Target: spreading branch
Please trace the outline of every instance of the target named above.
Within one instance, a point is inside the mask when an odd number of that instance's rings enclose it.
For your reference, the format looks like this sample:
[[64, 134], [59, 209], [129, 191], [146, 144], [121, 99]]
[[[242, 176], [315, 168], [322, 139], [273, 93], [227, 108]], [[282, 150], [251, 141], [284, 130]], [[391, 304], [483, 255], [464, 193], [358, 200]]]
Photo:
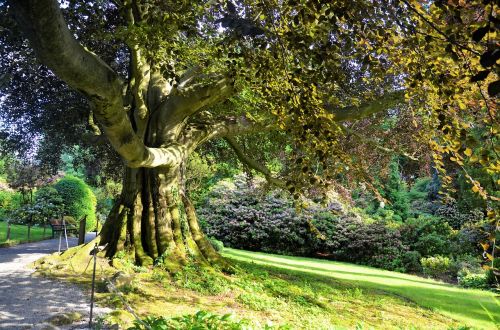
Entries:
[[120, 97], [123, 83], [118, 75], [109, 66], [93, 53], [83, 47], [75, 38], [64, 19], [57, 0], [12, 0], [10, 5], [16, 21], [27, 37], [36, 53], [39, 60], [52, 70], [58, 77], [74, 88], [93, 98], [104, 100], [110, 100]]
[[209, 140], [217, 138], [232, 137], [236, 136], [261, 132], [277, 130], [278, 126], [274, 123], [258, 122], [251, 120], [244, 116], [238, 117], [228, 117], [216, 119], [212, 121], [204, 123], [192, 123], [185, 128], [186, 133], [183, 138], [187, 141], [192, 141], [189, 148], [195, 148]]
[[218, 76], [211, 84], [203, 83], [193, 84], [189, 86], [185, 86], [169, 96], [160, 106], [157, 121], [164, 127], [164, 131], [168, 131], [169, 129], [185, 120], [187, 117], [191, 116], [203, 108], [208, 107], [224, 100], [231, 96], [235, 91], [233, 87], [234, 82], [231, 78], [224, 76]]
[[286, 182], [273, 176], [269, 169], [255, 160], [246, 155], [243, 150], [241, 146], [237, 143], [235, 139], [231, 137], [225, 137], [225, 139], [234, 151], [238, 158], [242, 163], [246, 165], [250, 168], [255, 170], [258, 172], [262, 173], [267, 181], [272, 184], [282, 188], [286, 188]]
[[337, 122], [358, 120], [379, 112], [385, 111], [390, 108], [404, 101], [404, 91], [396, 91], [382, 96], [372, 101], [363, 103], [358, 106], [350, 106], [341, 108], [337, 108], [330, 105], [326, 105], [326, 109], [331, 112], [334, 116], [334, 120]]
[[63, 17], [57, 0], [11, 0], [10, 7], [19, 26], [28, 38], [40, 61], [50, 69], [61, 79], [84, 94], [95, 105], [94, 114], [102, 126], [103, 131], [114, 148], [130, 167], [152, 167], [175, 164], [175, 155], [180, 152], [175, 146], [167, 148], [148, 148], [136, 134], [125, 110], [122, 91], [124, 83], [114, 71], [96, 55], [83, 47], [74, 37]]

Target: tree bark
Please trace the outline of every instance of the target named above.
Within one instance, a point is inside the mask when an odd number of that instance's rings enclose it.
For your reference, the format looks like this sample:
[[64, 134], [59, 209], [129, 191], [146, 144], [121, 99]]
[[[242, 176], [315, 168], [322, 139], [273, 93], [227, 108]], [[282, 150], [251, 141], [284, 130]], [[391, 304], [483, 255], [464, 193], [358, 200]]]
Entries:
[[112, 257], [119, 251], [124, 251], [135, 259], [137, 264], [145, 266], [152, 265], [155, 261], [163, 263], [164, 267], [170, 270], [175, 270], [191, 261], [200, 262], [209, 265], [219, 265], [226, 269], [227, 265], [215, 250], [200, 229], [194, 208], [190, 200], [183, 191], [179, 169], [162, 167], [153, 169], [144, 168], [138, 169], [127, 168], [124, 183], [122, 194], [115, 204], [101, 232], [101, 245], [108, 243], [105, 256]]

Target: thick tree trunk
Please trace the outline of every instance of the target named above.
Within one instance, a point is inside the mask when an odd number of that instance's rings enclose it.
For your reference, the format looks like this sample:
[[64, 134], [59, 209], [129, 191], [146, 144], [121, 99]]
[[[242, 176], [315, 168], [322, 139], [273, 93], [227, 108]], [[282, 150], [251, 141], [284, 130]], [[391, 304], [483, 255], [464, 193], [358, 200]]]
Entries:
[[124, 251], [135, 259], [136, 263], [140, 265], [152, 265], [160, 256], [164, 265], [167, 269], [174, 270], [190, 261], [194, 261], [212, 265], [217, 264], [226, 269], [226, 264], [221, 257], [213, 248], [200, 229], [194, 208], [188, 197], [184, 193], [180, 183], [180, 177], [178, 169], [173, 170], [163, 167], [151, 169], [135, 169], [127, 168], [121, 197], [116, 202], [101, 232], [101, 245], [108, 243], [106, 255], [111, 258], [119, 251]]

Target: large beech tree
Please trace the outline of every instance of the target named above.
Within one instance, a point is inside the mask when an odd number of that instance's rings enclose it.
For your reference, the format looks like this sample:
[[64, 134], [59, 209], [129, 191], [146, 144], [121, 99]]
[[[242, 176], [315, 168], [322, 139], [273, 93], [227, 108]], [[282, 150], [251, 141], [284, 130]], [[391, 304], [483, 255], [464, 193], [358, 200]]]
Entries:
[[[200, 230], [195, 210], [184, 188], [186, 160], [197, 147], [213, 139], [225, 138], [241, 162], [261, 173], [272, 183], [287, 189], [297, 197], [310, 185], [322, 186], [328, 178], [345, 171], [362, 173], [363, 160], [353, 146], [364, 143], [373, 149], [386, 149], [369, 127], [371, 120], [385, 114], [398, 119], [414, 130], [422, 129], [427, 122], [401, 104], [404, 99], [403, 88], [415, 87], [421, 76], [413, 77], [414, 63], [403, 63], [406, 48], [409, 58], [421, 60], [411, 49], [422, 50], [423, 44], [403, 42], [406, 35], [414, 35], [422, 14], [409, 3], [402, 1], [158, 1], [151, 0], [77, 1], [59, 2], [55, 0], [17, 0], [9, 2], [9, 9], [40, 62], [89, 102], [90, 125], [96, 134], [104, 136], [125, 164], [123, 190], [101, 232], [101, 244], [107, 244], [107, 256], [111, 257], [118, 251], [128, 251], [139, 264], [147, 265], [163, 254], [173, 267], [191, 258], [210, 263], [223, 262]], [[278, 178], [239, 145], [239, 137], [251, 134], [284, 132], [293, 147], [290, 178]], [[85, 24], [90, 20], [97, 20], [100, 29], [82, 29], [78, 24]], [[423, 109], [421, 99], [412, 101], [416, 109]], [[114, 50], [102, 49], [105, 44], [119, 45]], [[412, 95], [410, 90], [406, 91], [407, 101]]]

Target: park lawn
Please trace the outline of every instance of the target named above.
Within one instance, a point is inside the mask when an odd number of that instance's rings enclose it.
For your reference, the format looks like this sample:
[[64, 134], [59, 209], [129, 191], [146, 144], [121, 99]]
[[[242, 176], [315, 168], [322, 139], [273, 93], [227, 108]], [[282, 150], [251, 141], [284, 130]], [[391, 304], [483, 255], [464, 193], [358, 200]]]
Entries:
[[[464, 329], [464, 325], [471, 325], [475, 329], [494, 329], [494, 323], [483, 315], [472, 310], [452, 313], [436, 308], [432, 309], [423, 307], [419, 301], [390, 289], [391, 281], [402, 281], [410, 287], [411, 282], [406, 275], [347, 264], [329, 262], [315, 259], [286, 257], [228, 249], [222, 253], [231, 260], [236, 269], [233, 274], [227, 274], [197, 265], [192, 264], [174, 273], [168, 273], [156, 267], [152, 269], [134, 266], [125, 256], [113, 259], [113, 267], [106, 258], [98, 258], [97, 279], [110, 278], [119, 270], [132, 275], [133, 279], [130, 283], [119, 288], [125, 300], [141, 318], [148, 316], [172, 317], [196, 313], [199, 309], [221, 315], [231, 313], [236, 320], [245, 319], [256, 325], [254, 329], [262, 329], [264, 324], [286, 325], [294, 329]], [[93, 242], [80, 247], [72, 248], [60, 255], [54, 254], [36, 262], [35, 266], [41, 274], [80, 284], [89, 289], [91, 281], [90, 251], [93, 247]], [[133, 316], [127, 312], [123, 301], [113, 293], [99, 289], [96, 297], [98, 304], [116, 309], [105, 319], [110, 323], [118, 323], [127, 328], [133, 320]], [[488, 300], [493, 295], [486, 292], [461, 290], [436, 282], [409, 276], [417, 283], [425, 284], [419, 290], [429, 289], [431, 296], [442, 285], [450, 289], [449, 295], [454, 297], [459, 305], [464, 298], [454, 292], [470, 294], [483, 303], [493, 313], [497, 312]], [[385, 280], [369, 282], [378, 276], [385, 276]], [[102, 289], [104, 283], [100, 282], [97, 287]], [[337, 273], [348, 277], [334, 277]]]
[[329, 278], [347, 282], [362, 290], [379, 290], [392, 293], [399, 297], [405, 298], [421, 306], [440, 313], [469, 326], [487, 329], [500, 328], [500, 296], [492, 292], [479, 290], [462, 289], [456, 286], [421, 277], [352, 264], [318, 259], [276, 255], [225, 248], [222, 255], [233, 260], [257, 264], [278, 269], [295, 274], [310, 274], [322, 278]]
[[[0, 244], [7, 243], [11, 245], [28, 242], [28, 226], [22, 225], [11, 224], [11, 228], [10, 241], [6, 243], [7, 235], [7, 223], [4, 221], [0, 221]], [[47, 228], [45, 235], [43, 235], [44, 229], [40, 227], [32, 226], [30, 234], [30, 241], [37, 241], [49, 238], [51, 237], [51, 229]]]

